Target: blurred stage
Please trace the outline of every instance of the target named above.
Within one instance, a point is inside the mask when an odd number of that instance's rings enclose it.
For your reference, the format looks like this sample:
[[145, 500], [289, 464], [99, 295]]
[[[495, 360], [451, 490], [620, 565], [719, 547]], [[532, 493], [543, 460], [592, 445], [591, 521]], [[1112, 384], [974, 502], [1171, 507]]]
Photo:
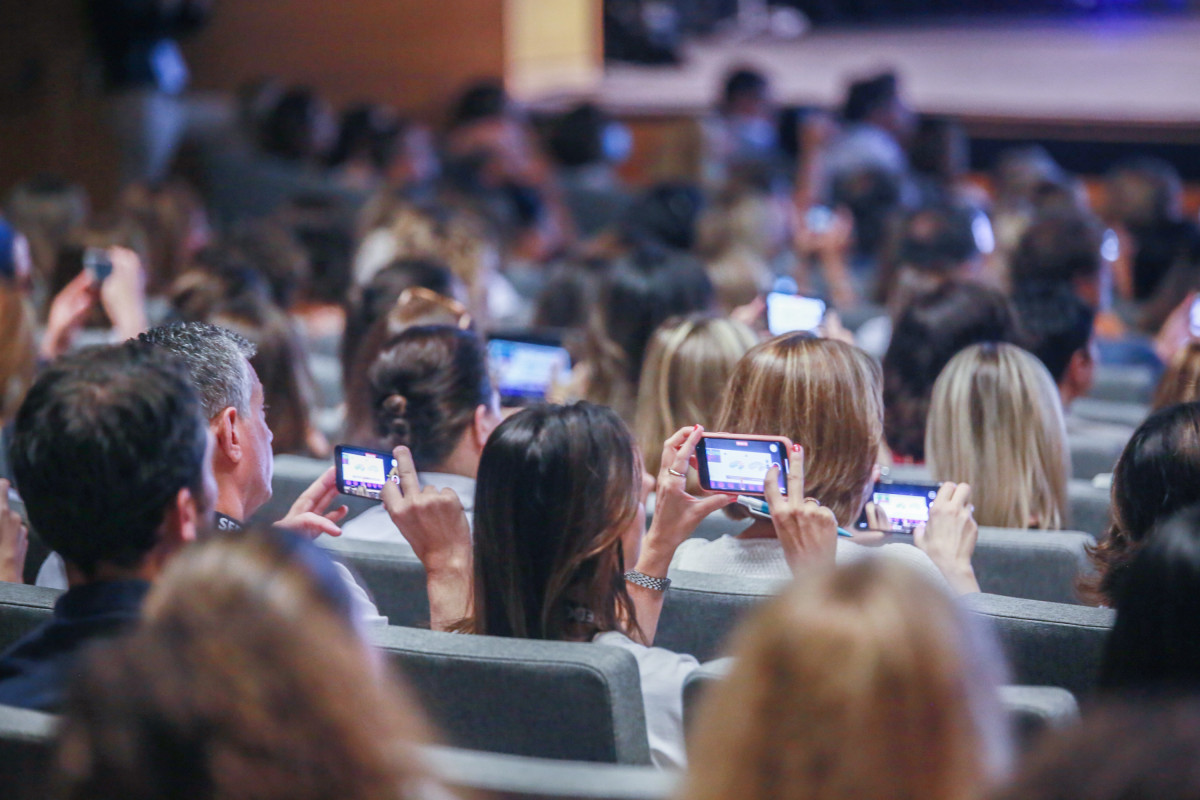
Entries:
[[998, 21], [994, 19], [896, 28], [818, 29], [792, 42], [691, 43], [683, 67], [610, 66], [598, 93], [605, 105], [625, 115], [694, 114], [710, 107], [724, 73], [734, 64], [756, 64], [773, 79], [778, 100], [786, 104], [837, 105], [848, 78], [892, 66], [902, 75], [905, 93], [914, 107], [923, 112], [954, 114], [967, 120], [975, 134], [984, 126], [1018, 135], [1022, 128], [1104, 138], [1200, 143], [1200, 16]]

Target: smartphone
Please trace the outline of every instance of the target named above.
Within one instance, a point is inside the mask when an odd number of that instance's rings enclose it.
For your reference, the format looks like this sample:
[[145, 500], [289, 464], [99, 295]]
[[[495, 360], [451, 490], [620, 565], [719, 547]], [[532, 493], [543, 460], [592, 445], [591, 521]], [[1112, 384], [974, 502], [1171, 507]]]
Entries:
[[[929, 522], [929, 507], [936, 497], [940, 485], [929, 483], [904, 483], [876, 482], [873, 491], [872, 501], [886, 514], [891, 524], [890, 532], [911, 534], [918, 525]], [[858, 530], [867, 530], [869, 525], [865, 511], [856, 524]]]
[[344, 445], [340, 445], [335, 448], [336, 483], [339, 493], [378, 500], [386, 482], [398, 483], [394, 458], [391, 453], [360, 448]]
[[823, 233], [829, 229], [833, 223], [834, 219], [834, 212], [828, 207], [820, 205], [814, 205], [806, 212], [805, 221], [807, 228], [813, 233]]
[[85, 249], [83, 256], [83, 268], [91, 274], [95, 284], [100, 284], [111, 275], [113, 267], [111, 259], [105, 248], [90, 247]]
[[517, 407], [545, 400], [547, 392], [554, 383], [564, 383], [570, 379], [571, 365], [570, 353], [561, 345], [561, 339], [551, 333], [528, 332], [524, 333], [499, 333], [489, 336], [487, 347], [490, 366], [502, 406]]
[[782, 494], [787, 494], [788, 456], [793, 444], [787, 437], [748, 435], [727, 433], [705, 433], [698, 443], [695, 452], [698, 465], [699, 484], [702, 489], [714, 492], [760, 496], [764, 494], [766, 472], [773, 466], [780, 466], [778, 484]]
[[815, 332], [823, 320], [826, 308], [825, 303], [819, 299], [776, 292], [772, 292], [767, 295], [767, 324], [771, 335], [779, 335], [796, 331]]
[[1189, 330], [1192, 337], [1200, 338], [1200, 295], [1191, 304], [1189, 312]]

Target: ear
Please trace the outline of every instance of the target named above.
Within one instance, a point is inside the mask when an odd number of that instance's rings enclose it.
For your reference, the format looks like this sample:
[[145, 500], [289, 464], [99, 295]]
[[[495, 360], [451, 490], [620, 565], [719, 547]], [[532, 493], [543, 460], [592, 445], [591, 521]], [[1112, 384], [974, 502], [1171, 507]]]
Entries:
[[475, 410], [473, 425], [473, 439], [477, 448], [482, 450], [492, 432], [499, 425], [500, 417], [490, 406], [481, 404]]
[[201, 512], [195, 498], [188, 488], [182, 488], [177, 493], [167, 510], [162, 525], [158, 549], [164, 557], [172, 554], [182, 547], [196, 540], [203, 521]]
[[244, 454], [238, 425], [239, 417], [236, 408], [230, 406], [222, 410], [210, 423], [214, 436], [216, 449], [224, 458], [235, 465], [241, 462]]
[[1064, 380], [1075, 396], [1085, 395], [1091, 388], [1093, 382], [1095, 363], [1089, 348], [1083, 348], [1073, 353], [1069, 361], [1064, 376]]

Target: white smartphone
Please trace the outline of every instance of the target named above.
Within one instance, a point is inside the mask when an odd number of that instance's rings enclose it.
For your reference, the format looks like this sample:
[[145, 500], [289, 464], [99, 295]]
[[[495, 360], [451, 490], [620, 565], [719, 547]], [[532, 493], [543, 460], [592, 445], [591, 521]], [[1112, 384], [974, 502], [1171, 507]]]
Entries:
[[815, 332], [822, 321], [826, 310], [826, 305], [822, 300], [798, 295], [792, 295], [776, 292], [772, 292], [767, 295], [767, 317], [768, 329], [772, 335], [779, 335], [796, 331]]

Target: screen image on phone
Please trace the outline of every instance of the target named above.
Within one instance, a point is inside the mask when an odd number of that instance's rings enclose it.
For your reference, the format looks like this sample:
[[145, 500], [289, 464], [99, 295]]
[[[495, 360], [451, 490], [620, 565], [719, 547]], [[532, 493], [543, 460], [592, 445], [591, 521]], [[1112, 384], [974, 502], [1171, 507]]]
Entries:
[[395, 461], [391, 453], [339, 445], [335, 450], [336, 482], [338, 491], [343, 494], [374, 499], [378, 499], [386, 481], [398, 482], [395, 470]]
[[767, 320], [769, 332], [775, 336], [796, 331], [814, 332], [822, 322], [826, 308], [825, 303], [819, 299], [776, 292], [772, 292], [767, 295]]
[[529, 338], [494, 336], [488, 340], [488, 355], [490, 365], [502, 405], [512, 407], [543, 401], [553, 382], [563, 383], [570, 379], [571, 363], [570, 355], [566, 349], [548, 339], [536, 340]]
[[90, 247], [84, 251], [83, 261], [84, 269], [91, 274], [95, 284], [100, 284], [112, 274], [113, 265], [108, 253], [104, 248]]
[[788, 456], [792, 443], [784, 437], [772, 437], [731, 434], [705, 434], [698, 443], [695, 451], [700, 485], [705, 490], [726, 493], [762, 496], [764, 492], [766, 474], [772, 466], [780, 466], [778, 482], [781, 493], [787, 493]]
[[1192, 337], [1200, 338], [1200, 296], [1192, 301], [1189, 311], [1189, 332]]
[[[919, 525], [928, 522], [930, 505], [936, 497], [939, 486], [936, 484], [876, 482], [871, 499], [887, 516], [891, 524], [890, 532], [910, 534]], [[868, 530], [869, 524], [864, 511], [856, 526], [860, 530]]]

